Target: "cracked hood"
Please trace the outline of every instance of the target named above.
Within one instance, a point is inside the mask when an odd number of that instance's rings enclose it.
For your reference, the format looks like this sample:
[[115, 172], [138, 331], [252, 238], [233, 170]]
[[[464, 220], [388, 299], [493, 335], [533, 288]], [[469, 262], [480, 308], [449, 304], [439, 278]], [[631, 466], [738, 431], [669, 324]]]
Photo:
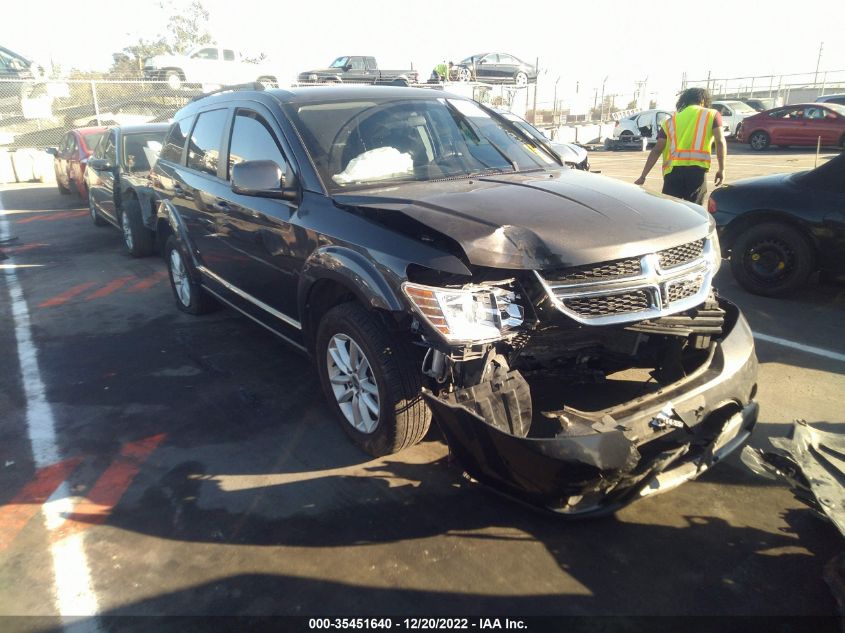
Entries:
[[605, 177], [572, 169], [554, 173], [508, 174], [433, 183], [412, 183], [334, 196], [338, 204], [354, 207], [375, 221], [397, 214], [406, 216], [423, 226], [409, 231], [423, 234], [426, 228], [459, 243], [471, 265], [515, 269], [546, 269], [585, 264], [644, 254], [704, 237], [708, 233], [711, 221], [705, 210], [698, 206], [648, 192], [636, 186]]

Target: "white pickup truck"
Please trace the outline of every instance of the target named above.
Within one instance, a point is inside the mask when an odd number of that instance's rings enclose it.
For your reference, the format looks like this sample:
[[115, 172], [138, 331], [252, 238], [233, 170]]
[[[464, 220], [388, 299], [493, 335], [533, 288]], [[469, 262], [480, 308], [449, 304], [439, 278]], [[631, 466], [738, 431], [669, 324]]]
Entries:
[[206, 45], [193, 48], [185, 55], [160, 55], [144, 60], [144, 74], [146, 79], [156, 81], [167, 81], [170, 88], [177, 90], [183, 83], [202, 84], [215, 84], [226, 85], [256, 81], [273, 86], [278, 85], [278, 73], [266, 63], [254, 63], [246, 61], [241, 53], [233, 49], [215, 46]]

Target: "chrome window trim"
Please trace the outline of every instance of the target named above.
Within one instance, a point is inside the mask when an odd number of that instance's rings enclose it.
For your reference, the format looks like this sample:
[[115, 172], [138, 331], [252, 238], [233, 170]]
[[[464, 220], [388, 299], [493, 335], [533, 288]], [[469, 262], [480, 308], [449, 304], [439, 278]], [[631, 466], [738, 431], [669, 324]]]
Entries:
[[301, 331], [302, 327], [300, 322], [282, 313], [263, 302], [232, 284], [203, 266], [196, 266], [200, 272], [224, 286], [228, 290], [272, 315], [287, 324]]

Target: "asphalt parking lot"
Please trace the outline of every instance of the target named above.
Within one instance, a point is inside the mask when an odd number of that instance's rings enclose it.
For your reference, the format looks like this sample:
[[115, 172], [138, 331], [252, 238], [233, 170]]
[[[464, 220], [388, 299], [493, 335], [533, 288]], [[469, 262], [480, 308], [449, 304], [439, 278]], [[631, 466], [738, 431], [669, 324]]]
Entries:
[[[227, 309], [197, 319], [176, 311], [161, 259], [127, 257], [116, 229], [95, 227], [78, 197], [60, 196], [53, 185], [0, 186], [1, 221], [16, 240], [0, 249], [7, 257], [0, 267], [0, 420], [0, 615], [53, 615], [73, 604], [76, 614], [400, 615], [499, 614], [644, 615], [835, 615], [837, 605], [822, 578], [823, 565], [844, 548], [837, 530], [797, 502], [785, 486], [756, 477], [734, 457], [698, 479], [662, 496], [644, 499], [607, 519], [565, 523], [495, 496], [463, 478], [435, 429], [419, 446], [389, 458], [372, 460], [352, 446], [330, 415], [308, 361], [258, 326]], [[783, 434], [798, 417], [828, 429], [843, 429], [845, 396], [845, 286], [815, 282], [790, 299], [771, 300], [745, 294], [723, 265], [716, 286], [741, 306], [759, 339], [761, 421], [751, 443], [767, 447], [767, 436]], [[813, 167], [813, 154], [785, 149], [757, 154], [730, 145], [727, 179]], [[597, 152], [591, 155], [592, 168], [632, 182], [640, 173], [644, 152]], [[659, 167], [646, 184], [659, 190]]]

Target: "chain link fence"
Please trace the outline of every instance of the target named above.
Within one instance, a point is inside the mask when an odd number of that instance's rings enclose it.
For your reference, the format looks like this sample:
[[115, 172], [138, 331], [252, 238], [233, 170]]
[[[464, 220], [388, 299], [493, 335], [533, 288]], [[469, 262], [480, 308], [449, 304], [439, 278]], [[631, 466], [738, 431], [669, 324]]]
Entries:
[[77, 80], [43, 81], [0, 80], [0, 146], [12, 150], [20, 148], [40, 148], [58, 145], [63, 135], [71, 128], [95, 126], [127, 125], [167, 121], [176, 111], [202, 92], [199, 86], [174, 90], [165, 82], [137, 81]]

